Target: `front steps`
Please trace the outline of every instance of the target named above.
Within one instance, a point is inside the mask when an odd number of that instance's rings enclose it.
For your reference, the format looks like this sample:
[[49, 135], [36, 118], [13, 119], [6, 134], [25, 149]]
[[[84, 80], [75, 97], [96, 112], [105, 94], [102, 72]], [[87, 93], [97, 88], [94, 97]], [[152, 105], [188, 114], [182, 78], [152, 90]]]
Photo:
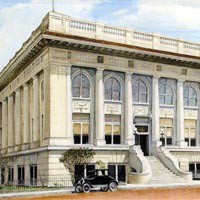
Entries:
[[149, 184], [161, 184], [178, 183], [186, 183], [187, 181], [182, 178], [178, 176], [172, 172], [167, 168], [154, 156], [146, 156], [146, 158], [148, 161], [151, 167], [152, 171], [152, 177], [148, 183]]

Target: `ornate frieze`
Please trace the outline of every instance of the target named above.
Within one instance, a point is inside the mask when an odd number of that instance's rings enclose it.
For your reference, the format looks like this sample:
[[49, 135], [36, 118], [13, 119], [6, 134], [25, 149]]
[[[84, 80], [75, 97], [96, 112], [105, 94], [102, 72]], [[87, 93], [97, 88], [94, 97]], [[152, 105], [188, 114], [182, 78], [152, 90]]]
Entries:
[[58, 59], [64, 59], [64, 61], [67, 57], [67, 52], [64, 50], [54, 50], [52, 56], [53, 58]]
[[160, 117], [163, 118], [173, 118], [174, 116], [174, 112], [173, 108], [160, 108]]
[[90, 113], [90, 103], [89, 101], [79, 100], [73, 100], [73, 113]]
[[154, 71], [155, 65], [155, 63], [151, 63], [149, 62], [136, 60], [134, 65], [134, 69], [140, 70], [143, 71], [150, 71], [150, 72]]
[[148, 116], [149, 110], [148, 106], [133, 106], [134, 117], [135, 116]]
[[195, 110], [184, 110], [184, 119], [197, 119], [198, 112]]
[[115, 114], [120, 115], [122, 111], [121, 112], [122, 108], [122, 107], [120, 103], [119, 104], [105, 103], [104, 106], [104, 110], [105, 114]]

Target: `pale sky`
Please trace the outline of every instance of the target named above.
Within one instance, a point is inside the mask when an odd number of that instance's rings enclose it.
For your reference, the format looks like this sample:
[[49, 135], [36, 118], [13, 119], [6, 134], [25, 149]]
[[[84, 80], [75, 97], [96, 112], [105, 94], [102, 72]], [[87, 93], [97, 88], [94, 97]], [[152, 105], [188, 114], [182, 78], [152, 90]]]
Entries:
[[[55, 4], [55, 11], [68, 15], [75, 18], [97, 21], [103, 22], [110, 25], [125, 27], [149, 33], [157, 33], [165, 36], [198, 42], [200, 42], [200, 0], [54, 0]], [[0, 70], [4, 67], [13, 56], [17, 50], [19, 50], [23, 42], [28, 39], [32, 32], [40, 23], [42, 19], [46, 14], [47, 12], [52, 10], [51, 1], [53, 0], [0, 0]]]

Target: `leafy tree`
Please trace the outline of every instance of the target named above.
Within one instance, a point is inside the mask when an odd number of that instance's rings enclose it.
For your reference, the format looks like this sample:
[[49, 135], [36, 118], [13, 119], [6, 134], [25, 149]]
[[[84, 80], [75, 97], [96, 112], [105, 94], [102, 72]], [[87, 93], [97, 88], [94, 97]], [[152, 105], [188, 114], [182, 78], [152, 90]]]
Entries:
[[8, 177], [10, 173], [10, 168], [8, 167], [9, 159], [7, 158], [2, 157], [2, 155], [0, 155], [0, 175], [2, 179], [0, 184], [5, 185], [6, 185], [8, 181]]
[[88, 163], [91, 161], [95, 154], [95, 153], [92, 149], [86, 148], [73, 148], [64, 152], [60, 158], [60, 162], [64, 164], [65, 168], [68, 169], [72, 177], [72, 181], [74, 184], [75, 180], [74, 177], [75, 169], [75, 165], [87, 164]]

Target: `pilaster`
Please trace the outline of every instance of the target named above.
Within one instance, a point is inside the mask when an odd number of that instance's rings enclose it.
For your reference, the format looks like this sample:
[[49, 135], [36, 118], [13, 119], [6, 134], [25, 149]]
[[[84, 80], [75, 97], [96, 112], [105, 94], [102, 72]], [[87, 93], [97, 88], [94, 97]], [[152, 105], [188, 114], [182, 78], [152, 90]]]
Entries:
[[184, 104], [183, 87], [183, 82], [185, 81], [181, 80], [177, 80], [177, 145], [180, 147], [186, 147], [187, 145], [187, 144], [184, 139]]
[[7, 148], [8, 144], [8, 100], [6, 97], [3, 101], [2, 106], [2, 149], [3, 149]]
[[130, 73], [126, 73], [125, 78], [125, 140], [125, 144], [129, 145], [133, 145], [135, 143], [133, 135], [133, 113], [132, 96], [132, 74]]
[[156, 147], [160, 146], [161, 144], [160, 139], [159, 122], [159, 77], [153, 77], [152, 84], [152, 138], [153, 146]]
[[105, 133], [104, 129], [105, 129], [104, 105], [104, 91], [103, 74], [103, 70], [101, 69], [97, 69], [96, 74], [96, 141], [96, 145], [105, 145]]
[[8, 98], [8, 144], [9, 150], [7, 151], [11, 152], [14, 150], [12, 149], [14, 145], [15, 138], [14, 131], [14, 94], [11, 94]]

